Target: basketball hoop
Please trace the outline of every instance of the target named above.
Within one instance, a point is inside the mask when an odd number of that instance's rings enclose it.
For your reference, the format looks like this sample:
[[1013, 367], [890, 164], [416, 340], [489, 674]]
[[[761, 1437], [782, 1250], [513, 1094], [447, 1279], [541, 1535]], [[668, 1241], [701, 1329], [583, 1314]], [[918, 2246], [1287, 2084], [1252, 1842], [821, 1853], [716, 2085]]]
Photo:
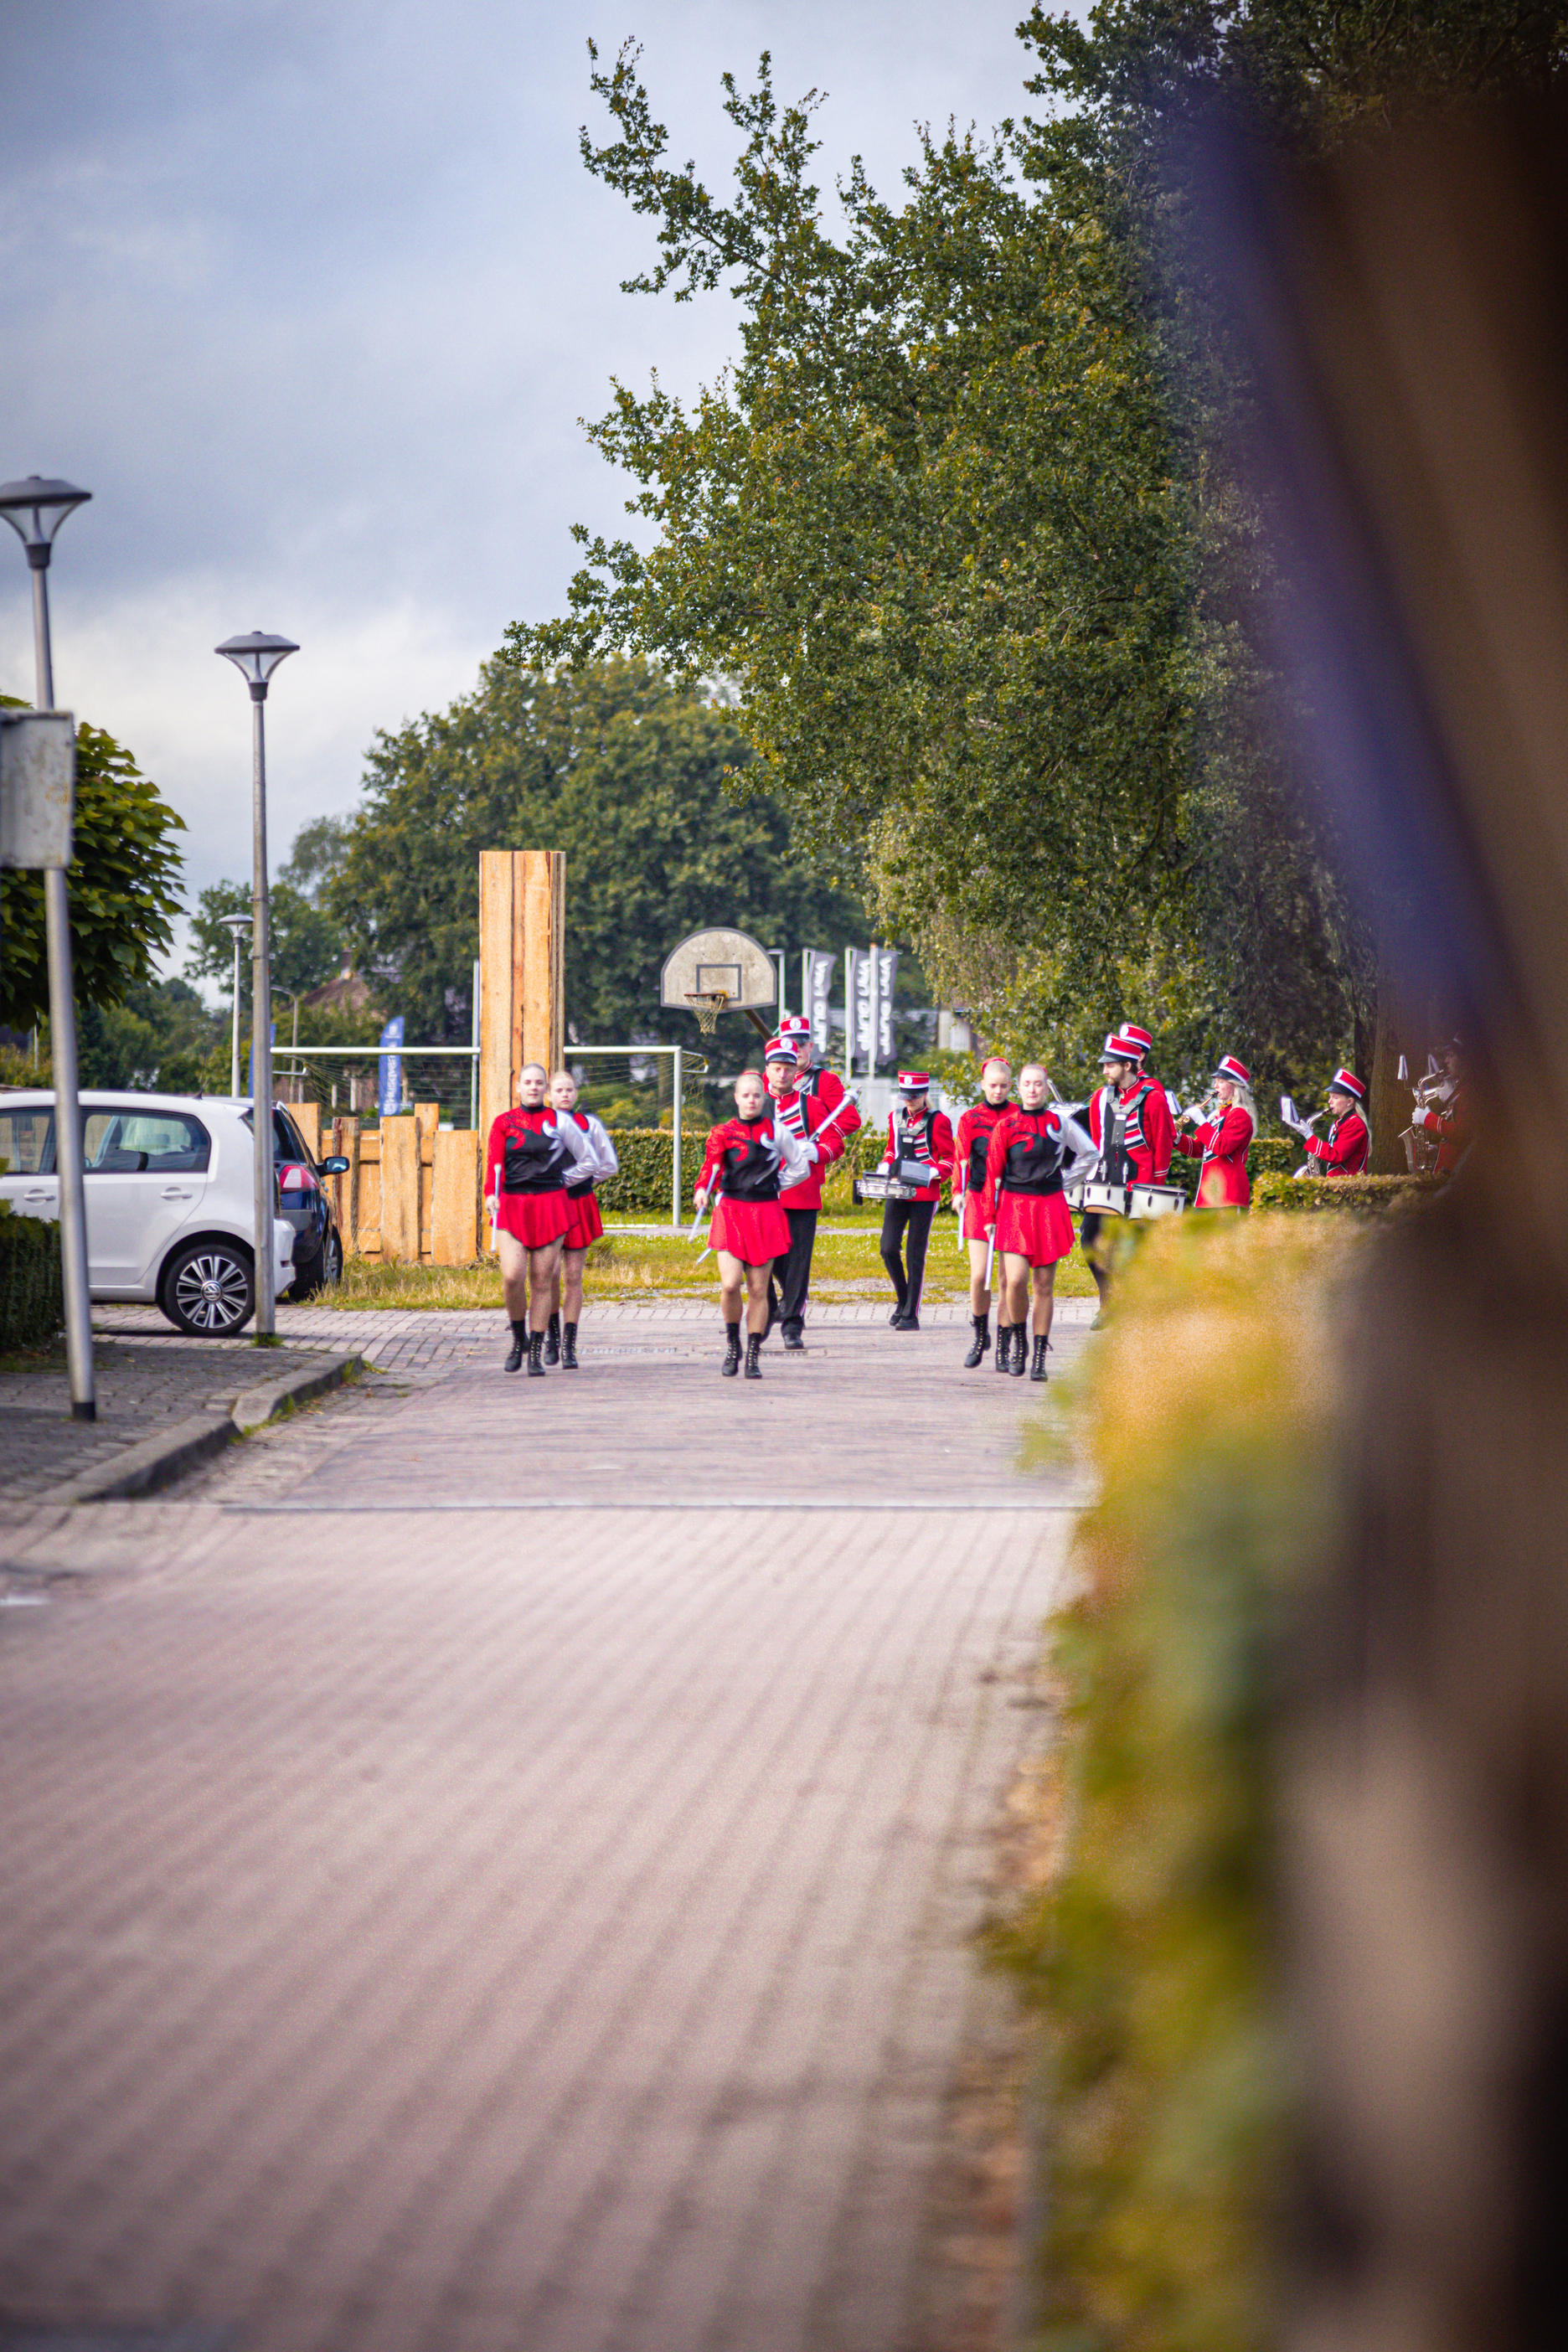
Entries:
[[717, 1021], [729, 1001], [729, 992], [723, 989], [687, 992], [687, 1002], [690, 1006], [702, 1034], [710, 1034], [714, 1032]]

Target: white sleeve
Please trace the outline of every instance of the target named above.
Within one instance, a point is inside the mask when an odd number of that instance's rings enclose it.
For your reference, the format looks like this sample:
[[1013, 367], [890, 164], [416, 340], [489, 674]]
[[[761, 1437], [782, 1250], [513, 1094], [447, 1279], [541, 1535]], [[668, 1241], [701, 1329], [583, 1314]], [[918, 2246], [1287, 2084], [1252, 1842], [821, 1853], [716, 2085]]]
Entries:
[[773, 1132], [780, 1151], [781, 1170], [786, 1188], [808, 1179], [813, 1163], [801, 1139], [774, 1115]]
[[580, 1169], [585, 1160], [592, 1160], [593, 1154], [588, 1136], [573, 1117], [557, 1115], [554, 1120], [555, 1129], [570, 1152], [574, 1164]]
[[1073, 1157], [1066, 1171], [1068, 1181], [1077, 1182], [1087, 1177], [1099, 1163], [1100, 1153], [1087, 1129], [1073, 1117], [1064, 1112], [1060, 1116], [1060, 1127], [1065, 1145], [1071, 1150]]
[[590, 1114], [588, 1140], [596, 1157], [596, 1181], [604, 1181], [617, 1174], [619, 1167], [618, 1156], [604, 1123], [595, 1115]]

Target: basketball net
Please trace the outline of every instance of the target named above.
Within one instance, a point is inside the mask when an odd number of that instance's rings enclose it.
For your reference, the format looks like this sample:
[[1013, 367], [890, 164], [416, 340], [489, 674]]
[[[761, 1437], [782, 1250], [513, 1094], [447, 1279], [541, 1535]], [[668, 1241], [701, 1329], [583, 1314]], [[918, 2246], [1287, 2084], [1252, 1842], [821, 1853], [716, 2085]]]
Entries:
[[729, 1001], [728, 991], [721, 990], [689, 992], [687, 999], [692, 1009], [701, 1033], [708, 1035], [714, 1032], [717, 1021]]

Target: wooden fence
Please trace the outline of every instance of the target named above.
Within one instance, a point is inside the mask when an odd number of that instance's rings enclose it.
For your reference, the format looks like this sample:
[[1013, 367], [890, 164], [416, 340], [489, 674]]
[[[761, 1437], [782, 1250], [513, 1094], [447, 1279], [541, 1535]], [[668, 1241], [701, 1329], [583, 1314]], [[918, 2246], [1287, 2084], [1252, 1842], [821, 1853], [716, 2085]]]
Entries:
[[364, 1130], [357, 1118], [324, 1117], [320, 1104], [291, 1105], [290, 1114], [317, 1159], [342, 1155], [351, 1162], [347, 1172], [324, 1180], [346, 1254], [398, 1263], [468, 1264], [479, 1256], [480, 1244], [481, 1136], [477, 1130], [441, 1129], [438, 1105], [418, 1104], [410, 1114], [384, 1120], [378, 1128]]

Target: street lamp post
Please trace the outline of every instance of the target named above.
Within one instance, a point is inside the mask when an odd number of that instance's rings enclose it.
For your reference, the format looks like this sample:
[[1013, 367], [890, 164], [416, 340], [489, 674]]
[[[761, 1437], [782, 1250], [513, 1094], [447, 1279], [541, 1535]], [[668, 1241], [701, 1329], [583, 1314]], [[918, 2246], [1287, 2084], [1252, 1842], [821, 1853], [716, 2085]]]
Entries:
[[258, 631], [226, 640], [214, 650], [232, 661], [247, 681], [253, 706], [253, 836], [252, 987], [255, 1262], [255, 1338], [269, 1341], [275, 1335], [276, 1314], [273, 1251], [274, 1158], [273, 1154], [268, 868], [267, 865], [264, 706], [270, 677], [282, 660], [300, 647], [291, 640]]
[[[68, 884], [64, 868], [48, 866], [43, 873], [56, 1118], [56, 1160], [59, 1187], [63, 1288], [68, 1383], [73, 1418], [88, 1422], [96, 1419], [85, 1209], [83, 1133], [80, 1110]], [[37, 709], [51, 711], [54, 702], [47, 575], [54, 538], [66, 516], [92, 495], [66, 482], [35, 477], [0, 486], [0, 510], [23, 540], [33, 581]]]
[[249, 915], [235, 914], [219, 918], [224, 927], [230, 929], [234, 946], [233, 1003], [231, 1070], [231, 1094], [237, 1098], [240, 1092], [239, 1070], [240, 1008], [240, 944], [242, 933], [251, 927], [252, 919]]

